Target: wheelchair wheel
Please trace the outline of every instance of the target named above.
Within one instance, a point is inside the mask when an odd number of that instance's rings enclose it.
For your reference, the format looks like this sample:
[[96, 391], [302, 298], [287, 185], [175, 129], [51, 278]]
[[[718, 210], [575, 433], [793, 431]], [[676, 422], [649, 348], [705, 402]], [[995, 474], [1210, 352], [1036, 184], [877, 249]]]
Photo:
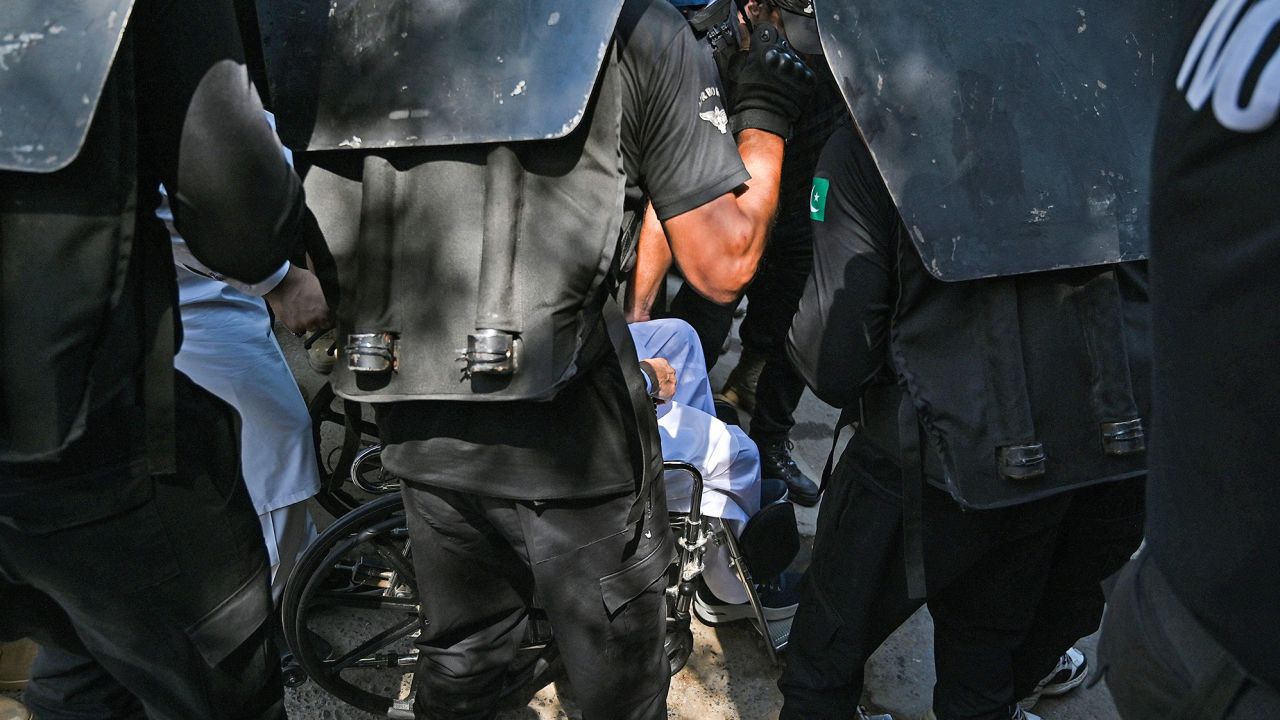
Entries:
[[[418, 653], [413, 642], [421, 630], [418, 588], [401, 498], [398, 493], [381, 497], [344, 515], [325, 531], [303, 555], [290, 578], [283, 599], [283, 619], [286, 639], [300, 666], [316, 684], [345, 703], [385, 717], [392, 705], [409, 697]], [[545, 617], [534, 611], [504, 693], [549, 679], [558, 656]]]
[[[361, 405], [344, 401], [337, 397], [331, 384], [325, 383], [308, 404], [308, 412], [312, 422], [312, 432], [317, 461], [322, 477], [322, 488], [316, 499], [333, 517], [339, 517], [362, 505], [368, 499], [359, 493], [354, 493], [344, 485], [350, 478], [353, 465], [371, 447], [376, 446], [379, 440], [376, 424], [364, 417], [364, 409]], [[361, 474], [368, 475], [371, 468], [378, 475], [371, 480], [389, 485], [381, 469], [380, 459], [375, 453], [361, 469]], [[348, 418], [347, 412], [354, 413], [353, 417]]]

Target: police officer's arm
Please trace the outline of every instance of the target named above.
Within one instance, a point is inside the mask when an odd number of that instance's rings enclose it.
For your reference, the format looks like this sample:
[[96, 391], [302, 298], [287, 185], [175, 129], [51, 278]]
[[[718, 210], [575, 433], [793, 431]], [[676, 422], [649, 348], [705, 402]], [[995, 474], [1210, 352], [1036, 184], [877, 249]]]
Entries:
[[637, 241], [636, 260], [632, 275], [626, 287], [625, 305], [628, 322], [642, 322], [651, 319], [651, 312], [659, 290], [672, 263], [671, 251], [653, 206], [648, 204]]
[[816, 396], [833, 407], [849, 407], [858, 401], [863, 384], [877, 374], [886, 359], [889, 316], [893, 301], [894, 248], [903, 229], [897, 210], [864, 144], [850, 127], [834, 132], [818, 162], [810, 208], [814, 232], [813, 267], [787, 337], [788, 357]]
[[198, 259], [217, 272], [251, 283], [260, 281], [279, 269], [298, 240], [304, 208], [301, 184], [283, 157], [278, 138], [266, 121], [261, 103], [246, 71], [240, 37], [231, 3], [199, 0], [176, 0], [166, 3], [138, 4], [138, 43], [139, 145], [148, 164], [145, 171], [169, 189], [175, 224]]
[[754, 275], [777, 209], [783, 145], [781, 137], [749, 128], [738, 134], [738, 149], [752, 179], [732, 192], [662, 222], [650, 204], [640, 231], [636, 265], [628, 291], [627, 305], [629, 322], [648, 320], [659, 286], [675, 258], [687, 282], [701, 294], [714, 301], [728, 304], [737, 300]]
[[752, 178], [736, 189], [692, 210], [666, 219], [662, 223], [672, 255], [687, 282], [702, 295], [715, 302], [729, 304], [737, 302], [755, 274], [777, 210], [784, 142], [778, 135], [748, 128], [738, 135], [738, 149]]
[[[642, 187], [647, 192], [674, 259], [691, 287], [715, 302], [734, 302], [754, 275], [777, 201], [783, 144], [781, 137], [749, 128], [740, 133], [735, 147], [717, 69], [711, 55], [698, 43], [678, 12], [664, 3], [655, 3], [649, 11], [673, 28], [661, 47], [647, 53], [639, 70], [642, 91], [635, 104], [642, 112], [634, 119]], [[642, 260], [656, 264], [638, 268], [638, 298], [648, 294], [665, 269], [665, 254], [641, 249]], [[641, 239], [652, 243], [661, 236], [651, 224]]]

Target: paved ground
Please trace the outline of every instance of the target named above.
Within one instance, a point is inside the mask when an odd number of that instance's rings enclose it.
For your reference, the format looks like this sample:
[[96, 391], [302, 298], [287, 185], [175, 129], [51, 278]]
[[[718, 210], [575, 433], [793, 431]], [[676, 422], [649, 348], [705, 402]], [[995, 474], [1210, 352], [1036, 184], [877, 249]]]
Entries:
[[[714, 629], [695, 623], [695, 651], [687, 668], [673, 679], [669, 702], [669, 717], [685, 719], [768, 720], [777, 717], [781, 703], [775, 684], [780, 670], [769, 662], [763, 643], [748, 624]], [[873, 658], [868, 667], [865, 702], [873, 710], [891, 713], [898, 720], [916, 720], [928, 709], [933, 678], [932, 627], [928, 613], [922, 610], [897, 632]], [[793, 435], [796, 457], [811, 473], [824, 465], [837, 412], [806, 394], [796, 415], [798, 423]], [[1043, 701], [1035, 710], [1047, 720], [1114, 720], [1118, 717], [1103, 686], [1080, 689], [1063, 699]], [[572, 689], [562, 679], [502, 712], [501, 720], [547, 720], [581, 717], [574, 702]], [[293, 718], [337, 720], [374, 718], [336, 702], [310, 683], [288, 693], [290, 711]], [[313, 392], [323, 381], [307, 367], [298, 341], [287, 335], [280, 337], [305, 393]], [[728, 354], [719, 361], [711, 377], [717, 388], [737, 360], [739, 346], [735, 336]], [[811, 536], [816, 509], [801, 512], [802, 533]], [[1088, 638], [1080, 645], [1092, 659], [1096, 638]]]

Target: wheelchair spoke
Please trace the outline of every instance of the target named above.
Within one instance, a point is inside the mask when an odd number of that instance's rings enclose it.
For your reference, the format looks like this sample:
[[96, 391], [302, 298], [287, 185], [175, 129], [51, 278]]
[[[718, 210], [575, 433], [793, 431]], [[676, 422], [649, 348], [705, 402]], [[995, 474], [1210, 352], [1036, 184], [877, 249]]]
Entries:
[[348, 653], [326, 665], [336, 674], [355, 665], [371, 653], [409, 636], [419, 627], [419, 620], [416, 615], [393, 626], [373, 637]]

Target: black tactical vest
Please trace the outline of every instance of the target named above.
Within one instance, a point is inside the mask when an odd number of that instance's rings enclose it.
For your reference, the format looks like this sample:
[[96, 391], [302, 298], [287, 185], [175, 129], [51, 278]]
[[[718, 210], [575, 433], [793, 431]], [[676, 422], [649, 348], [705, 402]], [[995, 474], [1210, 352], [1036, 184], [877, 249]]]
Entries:
[[339, 360], [332, 384], [342, 397], [369, 402], [408, 400], [498, 401], [549, 399], [577, 373], [585, 341], [596, 327], [616, 269], [629, 252], [621, 247], [625, 177], [620, 143], [621, 81], [616, 60], [607, 61], [584, 118], [573, 132], [560, 139], [499, 144], [304, 153], [307, 195], [337, 267], [341, 298], [338, 320]]
[[130, 35], [126, 35], [106, 84], [83, 148], [71, 165], [52, 173], [0, 172], [0, 333], [6, 340], [0, 344], [0, 463], [52, 462], [85, 431], [86, 419], [138, 378], [146, 350], [143, 338], [152, 337], [163, 313], [148, 311], [141, 256], [136, 250], [137, 145]]
[[1144, 419], [1149, 417], [1149, 324], [1144, 263], [1108, 265], [951, 283], [941, 282], [929, 274], [905, 231], [898, 234], [898, 292], [890, 332], [890, 364], [920, 424], [901, 422], [900, 392], [870, 388], [863, 407], [869, 435], [896, 438], [898, 447], [916, 447], [916, 439], [904, 434], [919, 431], [925, 477], [944, 488], [963, 506], [980, 509], [1017, 505], [1067, 490], [1145, 473]]

